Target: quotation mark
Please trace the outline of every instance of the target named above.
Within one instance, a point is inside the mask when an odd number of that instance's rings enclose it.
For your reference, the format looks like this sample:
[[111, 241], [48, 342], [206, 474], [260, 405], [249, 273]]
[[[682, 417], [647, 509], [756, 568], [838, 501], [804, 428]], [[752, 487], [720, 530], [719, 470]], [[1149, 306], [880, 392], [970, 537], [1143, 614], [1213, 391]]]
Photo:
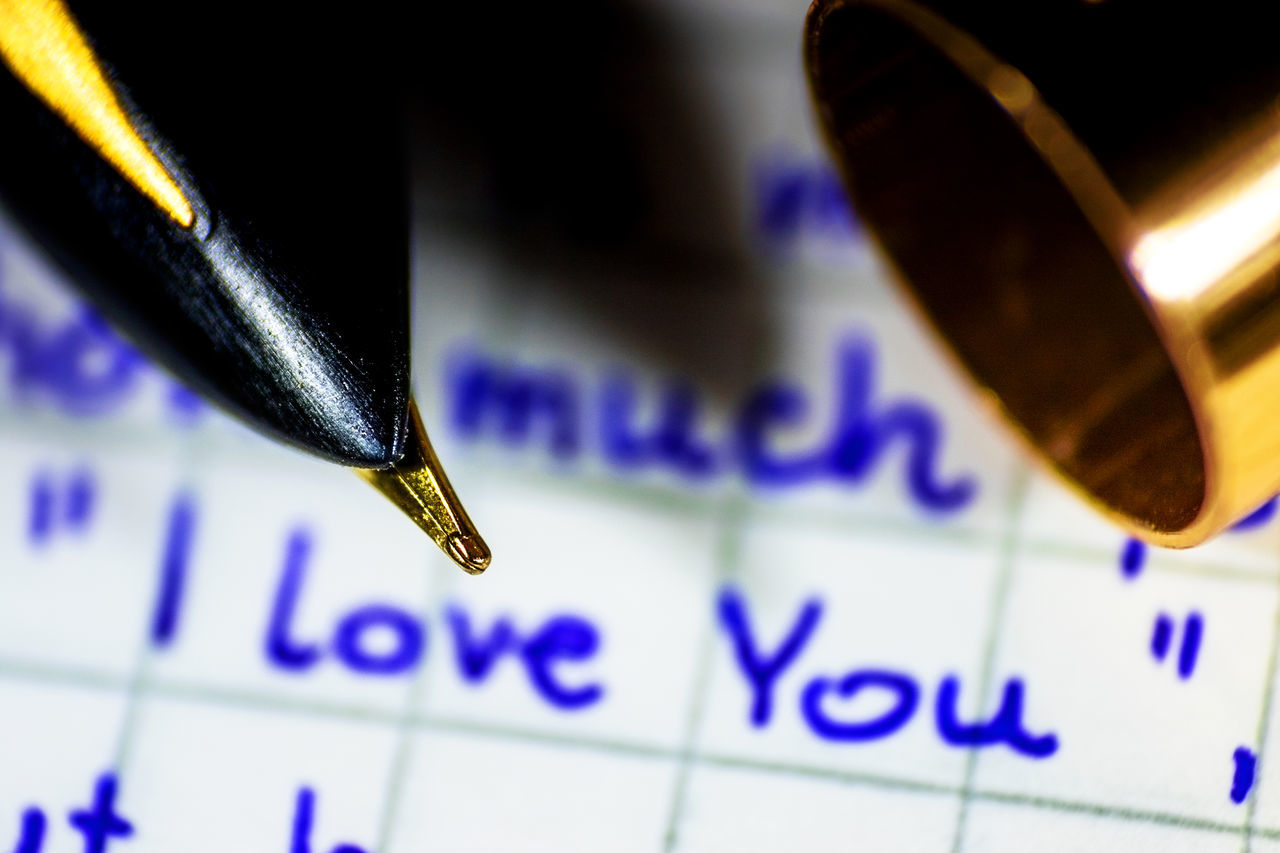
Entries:
[[41, 470], [32, 477], [29, 486], [29, 509], [27, 531], [29, 543], [38, 547], [46, 544], [58, 529], [79, 534], [87, 527], [93, 513], [97, 488], [95, 480], [88, 469], [80, 467], [60, 477], [47, 470]]
[[[1184, 680], [1189, 679], [1194, 672], [1203, 634], [1203, 618], [1199, 613], [1193, 611], [1186, 617], [1182, 634], [1182, 640], [1178, 655], [1177, 666], [1179, 677]], [[1151, 653], [1158, 662], [1163, 662], [1169, 653], [1174, 631], [1174, 622], [1166, 613], [1160, 613], [1155, 621], [1151, 642]]]

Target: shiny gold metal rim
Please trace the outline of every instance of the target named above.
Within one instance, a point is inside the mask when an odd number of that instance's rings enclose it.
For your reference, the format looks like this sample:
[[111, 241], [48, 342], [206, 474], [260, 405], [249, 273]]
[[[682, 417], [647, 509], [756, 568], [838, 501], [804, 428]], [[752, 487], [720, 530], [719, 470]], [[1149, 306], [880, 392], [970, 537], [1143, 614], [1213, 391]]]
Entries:
[[[1124, 170], [1097, 157], [1025, 73], [923, 3], [902, 0], [816, 0], [807, 19], [806, 58], [819, 115], [860, 214], [926, 316], [1031, 447], [1107, 516], [1145, 541], [1178, 548], [1199, 544], [1258, 506], [1280, 488], [1280, 120], [1260, 111], [1189, 154], [1154, 182], [1114, 181]], [[1110, 322], [1151, 344], [1098, 341], [1098, 355], [1081, 355], [1083, 377], [1071, 376], [1071, 329], [1053, 329], [1053, 314], [1036, 306], [1046, 298], [1066, 307], [1063, 322]], [[1035, 258], [1022, 264], [1044, 280], [1020, 272], [994, 283], [978, 275], [940, 273], [948, 260], [982, 266], [981, 251], [952, 238], [954, 229], [968, 230], [975, 245], [1011, 245]], [[948, 163], [947, 144], [963, 147], [970, 132], [1019, 165], [986, 162], [983, 152]], [[1088, 282], [1057, 275], [1050, 262], [1087, 254]], [[968, 287], [989, 298], [979, 308], [960, 304], [947, 287]], [[918, 139], [921, 129], [954, 131], [961, 138], [938, 144]], [[992, 334], [1019, 338], [1007, 351], [980, 337], [984, 319]], [[983, 222], [965, 222], [969, 207], [988, 213], [999, 227], [984, 233]], [[959, 187], [994, 198], [964, 202], [941, 194]], [[1073, 306], [1061, 291], [1077, 285], [1087, 306]], [[1037, 370], [1053, 380], [1037, 395], [1033, 380]], [[1040, 164], [1022, 163], [1013, 136]], [[990, 170], [992, 184], [961, 172]], [[957, 206], [954, 212], [929, 212], [929, 204]], [[959, 73], [951, 80], [933, 55]], [[1027, 186], [999, 185], [1010, 174]], [[999, 123], [982, 110], [1002, 113]]]

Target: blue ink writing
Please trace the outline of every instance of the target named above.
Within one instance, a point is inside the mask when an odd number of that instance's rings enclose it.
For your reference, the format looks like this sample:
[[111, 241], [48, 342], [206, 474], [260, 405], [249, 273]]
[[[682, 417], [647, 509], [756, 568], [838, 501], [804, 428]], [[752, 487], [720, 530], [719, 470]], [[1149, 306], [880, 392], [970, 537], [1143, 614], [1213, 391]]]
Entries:
[[[388, 676], [404, 673], [417, 665], [425, 647], [424, 631], [414, 616], [392, 605], [373, 603], [355, 609], [340, 620], [333, 637], [333, 652], [352, 671], [362, 674]], [[284, 565], [270, 613], [265, 644], [268, 659], [283, 669], [296, 672], [311, 669], [321, 660], [322, 648], [318, 643], [298, 641], [293, 635], [292, 627], [306, 577], [312, 542], [309, 532], [296, 528], [287, 539]], [[392, 639], [390, 649], [381, 651], [371, 648], [367, 637], [380, 632]]]
[[159, 588], [153, 609], [151, 636], [153, 646], [163, 648], [172, 644], [176, 637], [190, 559], [195, 521], [194, 499], [189, 494], [180, 494], [174, 500], [170, 509], [161, 559]]
[[1129, 538], [1125, 543], [1121, 551], [1120, 564], [1122, 576], [1127, 580], [1135, 579], [1141, 572], [1145, 564], [1147, 552], [1145, 544], [1135, 539]]
[[1006, 683], [1000, 708], [992, 720], [985, 723], [962, 724], [956, 719], [960, 687], [959, 679], [948, 675], [941, 683], [936, 699], [935, 712], [938, 730], [945, 741], [956, 746], [988, 746], [1003, 742], [1016, 752], [1032, 758], [1043, 758], [1051, 755], [1058, 750], [1058, 737], [1053, 733], [1037, 736], [1029, 735], [1022, 727], [1022, 713], [1025, 687], [1020, 679], [1009, 679]]
[[[295, 627], [307, 581], [312, 541], [305, 529], [294, 529], [287, 539], [284, 562], [269, 610], [263, 646], [267, 661], [287, 673], [308, 673], [328, 656], [356, 675], [379, 677], [404, 676], [421, 664], [427, 649], [427, 620], [391, 603], [376, 602], [354, 606], [340, 616], [330, 636], [317, 641], [300, 638]], [[524, 636], [505, 618], [500, 618], [485, 636], [472, 631], [470, 617], [460, 605], [450, 605], [443, 616], [453, 638], [455, 660], [464, 681], [477, 685], [488, 677], [498, 659], [507, 654], [519, 660], [536, 695], [555, 709], [574, 711], [588, 708], [602, 700], [606, 690], [600, 682], [566, 679], [563, 668], [570, 664], [584, 664], [596, 656], [601, 646], [600, 632], [592, 622], [574, 614], [553, 615]]]
[[1235, 523], [1230, 529], [1234, 531], [1248, 531], [1263, 527], [1275, 516], [1277, 508], [1277, 498], [1273, 497], [1251, 513]]
[[509, 652], [518, 649], [518, 639], [510, 620], [504, 617], [498, 618], [485, 636], [477, 637], [472, 630], [469, 615], [461, 607], [449, 606], [445, 612], [445, 618], [452, 635], [458, 669], [465, 682], [477, 683], [484, 681], [500, 657]]
[[[81, 836], [85, 853], [107, 853], [113, 839], [126, 839], [134, 834], [133, 824], [116, 811], [117, 777], [112, 773], [104, 773], [97, 778], [94, 785], [93, 800], [89, 806], [68, 811], [67, 818], [70, 828]], [[29, 806], [22, 812], [17, 842], [12, 849], [15, 853], [41, 853], [49, 828], [46, 812], [38, 806]]]
[[[310, 787], [301, 787], [296, 795], [289, 853], [312, 853], [311, 838], [314, 820], [316, 794]], [[365, 849], [350, 843], [343, 843], [331, 849], [331, 853], [365, 853]]]
[[1173, 626], [1172, 618], [1162, 613], [1157, 615], [1154, 625], [1150, 646], [1154, 658], [1158, 661], [1163, 661], [1167, 654], [1172, 640]]
[[266, 636], [266, 652], [268, 659], [286, 671], [299, 671], [309, 669], [318, 661], [321, 653], [317, 643], [299, 643], [290, 636], [290, 629], [301, 592], [311, 548], [311, 536], [305, 529], [300, 528], [292, 531], [286, 544], [284, 564], [272, 608]]
[[[914, 713], [919, 701], [919, 687], [908, 675], [880, 670], [859, 670], [851, 673], [835, 684], [824, 678], [814, 678], [803, 691], [801, 702], [802, 714], [812, 730], [821, 738], [837, 741], [870, 741], [890, 736], [906, 725]], [[875, 718], [858, 722], [836, 721], [826, 715], [822, 707], [823, 696], [830, 691], [844, 700], [851, 700], [859, 693], [868, 688], [878, 688], [891, 694], [893, 703], [888, 711]]]
[[133, 826], [115, 811], [115, 799], [117, 791], [117, 781], [115, 775], [107, 773], [101, 776], [96, 782], [93, 805], [86, 809], [73, 810], [69, 816], [70, 824], [83, 835], [85, 844], [85, 853], [105, 853], [110, 840], [114, 838], [127, 838], [133, 834]]
[[[1120, 568], [1125, 579], [1133, 579], [1140, 573], [1145, 564], [1148, 549], [1145, 544], [1135, 539], [1130, 538], [1123, 544], [1120, 560]], [[1246, 532], [1264, 527], [1276, 514], [1280, 498], [1273, 497], [1251, 513], [1238, 521], [1229, 528], [1228, 532]]]
[[761, 386], [745, 397], [723, 434], [711, 437], [703, 428], [698, 397], [691, 386], [673, 381], [663, 388], [654, 422], [642, 431], [637, 425], [638, 393], [635, 381], [622, 371], [609, 371], [596, 393], [565, 368], [537, 369], [498, 361], [472, 349], [458, 351], [448, 362], [449, 423], [460, 438], [471, 441], [490, 435], [512, 449], [540, 442], [553, 457], [566, 462], [578, 458], [587, 448], [584, 439], [592, 425], [599, 425], [600, 455], [614, 471], [665, 470], [686, 479], [701, 479], [738, 472], [750, 484], [764, 488], [798, 487], [826, 480], [857, 487], [872, 478], [885, 458], [898, 448], [904, 461], [902, 475], [909, 498], [925, 511], [951, 514], [973, 503], [979, 484], [972, 475], [949, 476], [942, 473], [941, 452], [945, 431], [939, 415], [925, 403], [912, 399], [882, 400], [876, 385], [876, 352], [867, 340], [851, 336], [836, 348], [835, 414], [828, 434], [810, 449], [785, 453], [778, 450], [780, 434], [802, 428], [810, 414], [809, 398], [799, 385], [775, 381]]
[[600, 647], [599, 631], [592, 623], [578, 616], [560, 615], [551, 617], [524, 640], [507, 617], [498, 617], [486, 634], [480, 636], [473, 630], [469, 614], [459, 605], [450, 605], [444, 613], [453, 638], [455, 658], [459, 672], [465, 682], [479, 684], [488, 678], [498, 660], [507, 655], [519, 657], [534, 691], [549, 704], [563, 710], [580, 710], [601, 701], [605, 688], [598, 683], [589, 683], [576, 687], [564, 684], [556, 675], [557, 665], [563, 662], [582, 662], [594, 656]]
[[87, 309], [80, 310], [71, 320], [50, 329], [42, 328], [34, 314], [27, 309], [0, 296], [0, 349], [7, 349], [12, 357], [10, 385], [18, 400], [24, 402], [39, 396], [49, 400], [66, 413], [74, 415], [100, 415], [113, 410], [126, 401], [136, 388], [140, 371], [146, 364], [135, 351], [114, 335], [98, 315]]
[[36, 807], [29, 807], [23, 812], [19, 839], [17, 845], [14, 849], [14, 853], [41, 853], [46, 829], [46, 818], [42, 810]]
[[[1177, 667], [1179, 677], [1184, 680], [1189, 679], [1194, 672], [1203, 636], [1204, 627], [1203, 618], [1200, 613], [1192, 611], [1187, 617], [1184, 623], [1182, 642], [1179, 651]], [[1159, 613], [1155, 620], [1150, 644], [1151, 652], [1157, 662], [1162, 662], [1168, 654], [1172, 643], [1175, 625], [1171, 617], [1164, 613]]]
[[9, 298], [0, 291], [0, 352], [8, 352], [11, 357], [9, 385], [17, 400], [22, 403], [37, 398], [47, 399], [69, 415], [93, 415], [107, 413], [126, 401], [137, 387], [139, 374], [145, 363], [139, 355], [112, 332], [100, 317], [88, 309], [80, 309], [70, 320], [52, 326], [42, 322], [29, 307]]
[[206, 409], [206, 404], [196, 393], [181, 385], [175, 384], [170, 387], [167, 399], [168, 409], [174, 422], [180, 426], [189, 426], [197, 422]]
[[49, 475], [44, 471], [33, 477], [30, 488], [30, 510], [28, 518], [28, 540], [34, 545], [42, 544], [48, 539], [52, 525], [53, 501], [54, 497]]
[[748, 479], [775, 488], [801, 485], [815, 480], [822, 475], [822, 453], [798, 454], [789, 458], [781, 456], [769, 448], [767, 439], [771, 428], [801, 425], [808, 414], [808, 401], [799, 388], [783, 384], [766, 384], [749, 396], [736, 423], [735, 443]]
[[550, 618], [543, 626], [524, 646], [521, 652], [529, 678], [540, 695], [553, 706], [567, 710], [574, 710], [587, 707], [599, 701], [603, 694], [603, 687], [596, 683], [589, 683], [576, 688], [566, 686], [555, 677], [555, 665], [561, 661], [583, 661], [593, 656], [599, 648], [599, 633], [593, 625], [575, 616], [561, 615]]
[[1257, 755], [1247, 747], [1241, 746], [1236, 749], [1233, 754], [1234, 769], [1231, 787], [1229, 796], [1232, 802], [1238, 805], [1243, 803], [1247, 798], [1252, 788], [1256, 776], [1257, 762]]
[[748, 681], [753, 696], [749, 718], [754, 727], [764, 727], [771, 719], [774, 688], [779, 677], [797, 658], [816, 628], [822, 613], [821, 602], [809, 599], [803, 606], [800, 614], [772, 654], [762, 651], [755, 640], [743, 596], [734, 588], [726, 588], [720, 594], [718, 604], [719, 621], [731, 639], [736, 660], [741, 671]]
[[460, 351], [448, 360], [448, 385], [452, 402], [450, 423], [457, 435], [468, 437], [478, 436], [491, 421], [495, 424], [498, 436], [508, 446], [527, 444], [542, 423], [549, 450], [557, 458], [567, 459], [577, 455], [581, 444], [579, 428], [581, 407], [578, 388], [568, 371], [552, 368], [540, 370], [521, 367], [500, 367], [474, 352]]
[[851, 241], [856, 233], [856, 222], [836, 172], [827, 162], [801, 157], [784, 150], [779, 150], [758, 158], [752, 171], [755, 206], [756, 228], [766, 248], [777, 250], [791, 247], [807, 235], [842, 242]]
[[192, 393], [166, 379], [110, 328], [98, 314], [82, 305], [67, 319], [53, 322], [39, 316], [32, 308], [0, 290], [0, 355], [9, 355], [8, 388], [16, 403], [48, 403], [71, 416], [102, 416], [112, 414], [134, 398], [148, 375], [170, 385], [169, 406], [180, 422], [192, 423], [204, 405]]
[[686, 383], [672, 382], [663, 390], [656, 428], [648, 436], [640, 436], [634, 426], [637, 393], [635, 383], [625, 372], [617, 371], [604, 378], [601, 395], [601, 447], [606, 461], [620, 470], [634, 470], [664, 462], [678, 473], [691, 479], [701, 479], [713, 474], [718, 466], [714, 449], [698, 436], [699, 402], [694, 388]]
[[95, 501], [96, 483], [89, 469], [81, 467], [73, 470], [64, 478], [56, 478], [48, 471], [37, 472], [32, 478], [29, 491], [28, 540], [34, 546], [41, 546], [47, 543], [56, 527], [81, 534], [86, 528], [91, 517]]
[[1201, 643], [1203, 632], [1203, 620], [1200, 614], [1193, 611], [1187, 618], [1184, 625], [1183, 642], [1179, 653], [1178, 666], [1179, 677], [1184, 680], [1189, 679], [1194, 671]]
[[[410, 614], [391, 605], [371, 604], [354, 610], [339, 622], [334, 639], [334, 650], [338, 657], [354, 672], [379, 675], [397, 675], [414, 667], [422, 656], [425, 642], [422, 625]], [[370, 649], [366, 637], [380, 631], [392, 638], [390, 649], [379, 652]]]
[[923, 404], [912, 400], [898, 401], [877, 407], [874, 402], [875, 354], [867, 340], [851, 339], [840, 346], [839, 359], [841, 381], [835, 440], [831, 449], [831, 469], [838, 478], [859, 482], [866, 478], [889, 447], [898, 441], [907, 447], [907, 485], [912, 496], [922, 507], [937, 511], [956, 511], [971, 502], [977, 490], [976, 480], [966, 475], [946, 482], [936, 474], [938, 452], [942, 438], [942, 425], [936, 415]]
[[[907, 726], [917, 712], [922, 693], [919, 681], [906, 672], [871, 667], [852, 670], [838, 680], [820, 675], [811, 677], [800, 691], [798, 704], [801, 718], [815, 736], [828, 741], [854, 744], [889, 738]], [[751, 694], [749, 720], [755, 728], [766, 728], [772, 720], [777, 682], [781, 673], [794, 667], [817, 629], [824, 605], [817, 599], [807, 600], [776, 650], [770, 654], [761, 652], [755, 640], [744, 595], [730, 586], [721, 592], [717, 605], [720, 624], [727, 635], [738, 668]], [[969, 749], [1005, 745], [1018, 755], [1039, 760], [1055, 754], [1060, 746], [1057, 733], [1032, 734], [1022, 724], [1026, 690], [1023, 680], [1011, 677], [1005, 684], [1001, 705], [990, 721], [960, 722], [957, 709], [961, 685], [955, 675], [942, 678], [936, 693], [934, 721], [939, 737], [945, 745]], [[858, 702], [864, 696], [873, 700]]]

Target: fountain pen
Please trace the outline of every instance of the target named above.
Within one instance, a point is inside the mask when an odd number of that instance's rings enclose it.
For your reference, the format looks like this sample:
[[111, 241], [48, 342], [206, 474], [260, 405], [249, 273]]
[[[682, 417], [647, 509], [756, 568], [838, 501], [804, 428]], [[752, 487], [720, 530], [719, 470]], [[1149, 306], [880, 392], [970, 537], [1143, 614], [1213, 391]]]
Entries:
[[200, 4], [126, 0], [107, 4], [58, 0], [0, 0], [0, 199], [98, 309], [140, 349], [194, 391], [268, 436], [357, 471], [414, 520], [462, 569], [475, 574], [487, 568], [491, 554], [457, 499], [427, 438], [409, 390], [408, 207], [399, 129], [406, 51], [389, 13], [324, 14], [245, 0]]

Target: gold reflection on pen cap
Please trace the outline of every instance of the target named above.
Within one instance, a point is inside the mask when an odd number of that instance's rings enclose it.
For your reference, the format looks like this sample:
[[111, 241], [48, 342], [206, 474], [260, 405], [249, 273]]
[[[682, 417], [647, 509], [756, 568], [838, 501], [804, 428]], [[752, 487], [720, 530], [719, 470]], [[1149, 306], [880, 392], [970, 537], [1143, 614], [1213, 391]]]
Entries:
[[0, 0], [0, 56], [11, 71], [126, 179], [183, 228], [190, 228], [194, 221], [193, 208], [159, 159], [136, 131], [102, 70], [102, 66], [62, 0]]
[[1098, 16], [1074, 4], [961, 4], [932, 0], [816, 0], [807, 20], [806, 61], [819, 116], [859, 215], [916, 303], [981, 389], [981, 400], [1013, 423], [1025, 442], [1106, 515], [1149, 543], [1178, 547], [1194, 546], [1234, 523], [1280, 491], [1280, 114], [1276, 109], [1280, 73], [1264, 21], [1222, 15], [1216, 30], [1200, 12], [1111, 3]]
[[806, 23], [805, 58], [820, 118], [860, 218], [886, 253], [912, 298], [980, 388], [979, 400], [1009, 419], [1030, 447], [1105, 514], [1147, 542], [1182, 548], [1203, 542], [1280, 492], [1280, 115], [1275, 108], [1280, 76], [1266, 19], [1109, 2], [1099, 15], [1075, 5], [957, 4], [934, 0], [816, 0]]

